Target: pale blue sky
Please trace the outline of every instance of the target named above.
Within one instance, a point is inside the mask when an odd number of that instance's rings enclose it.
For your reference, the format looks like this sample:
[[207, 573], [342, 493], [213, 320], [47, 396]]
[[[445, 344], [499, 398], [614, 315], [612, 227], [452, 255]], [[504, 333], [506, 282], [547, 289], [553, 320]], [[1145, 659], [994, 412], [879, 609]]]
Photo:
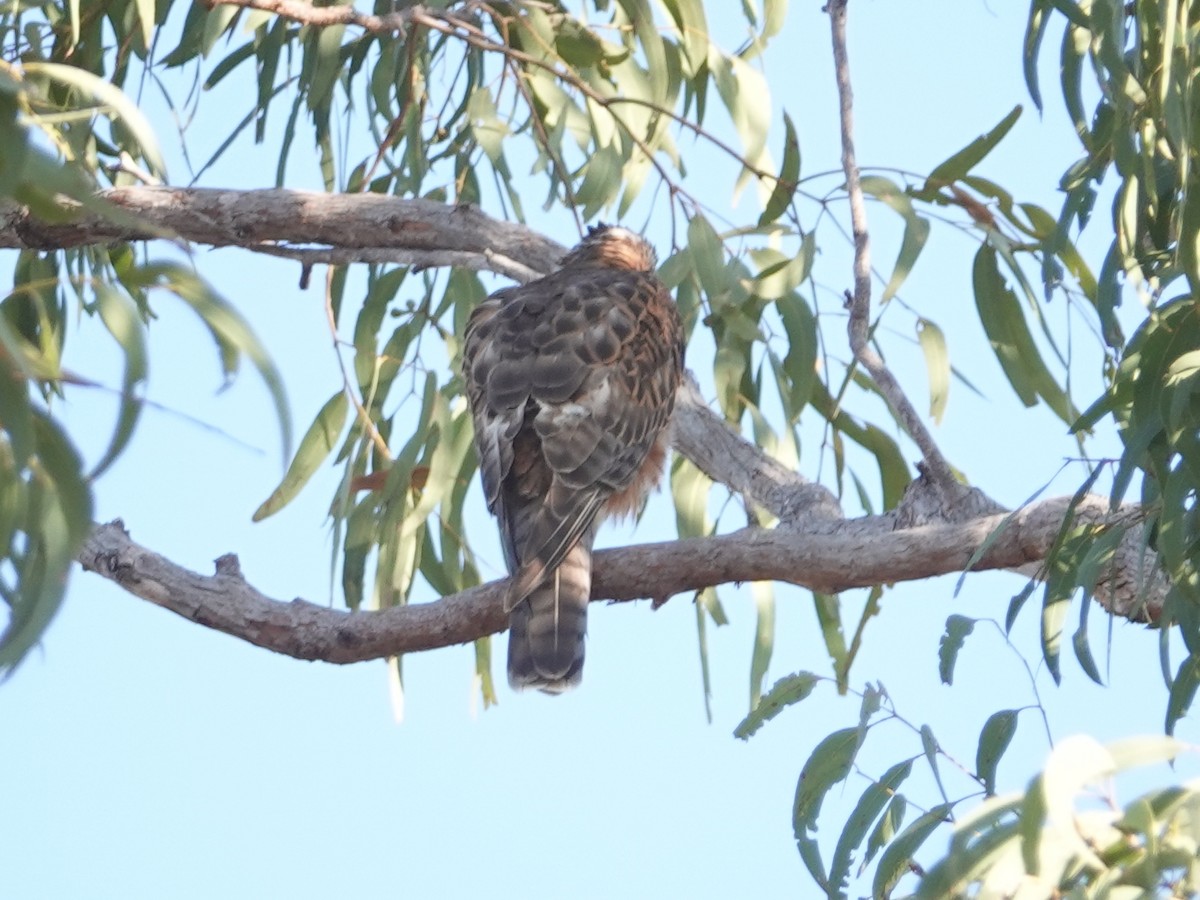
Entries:
[[[499, 707], [481, 714], [471, 693], [472, 653], [459, 647], [406, 659], [406, 721], [394, 724], [382, 662], [343, 668], [293, 661], [205, 630], [77, 571], [62, 611], [40, 648], [0, 691], [0, 879], [6, 896], [29, 898], [140, 898], [428, 896], [699, 897], [816, 895], [794, 849], [790, 818], [795, 779], [816, 741], [857, 719], [858, 703], [824, 688], [743, 744], [730, 734], [745, 712], [754, 613], [747, 589], [721, 590], [732, 625], [710, 631], [714, 722], [705, 720], [692, 606], [684, 596], [653, 613], [647, 603], [592, 607], [585, 685], [563, 698], [513, 694], [501, 684]], [[151, 397], [263, 450], [259, 453], [163, 412], [148, 410], [131, 449], [97, 487], [99, 519], [124, 518], [135, 539], [200, 572], [222, 553], [237, 552], [247, 579], [273, 598], [327, 599], [330, 553], [325, 514], [337, 474], [326, 470], [285, 513], [259, 526], [249, 516], [282, 474], [266, 392], [249, 372], [218, 396], [219, 370], [207, 333], [166, 296], [152, 330]], [[982, 171], [1020, 196], [1057, 211], [1056, 179], [1078, 151], [1057, 99], [1053, 68], [1043, 78], [1049, 113], [1040, 123], [1020, 80], [1020, 46], [1026, 3], [854, 1], [850, 15], [860, 162], [926, 171], [1022, 102], [1027, 114]], [[995, 574], [971, 577], [957, 600], [952, 577], [888, 591], [852, 675], [856, 687], [881, 680], [906, 717], [930, 724], [944, 746], [970, 765], [980, 725], [991, 711], [1032, 702], [1021, 664], [992, 632], [973, 635], [952, 690], [937, 683], [937, 641], [949, 612], [1001, 618], [1021, 579]], [[970, 242], [937, 229], [903, 296], [946, 330], [952, 359], [987, 396], [980, 400], [955, 383], [939, 438], [950, 460], [999, 501], [1016, 505], [1047, 483], [1076, 448], [1046, 408], [1021, 409], [984, 342], [970, 293]], [[197, 250], [200, 269], [251, 320], [284, 373], [300, 432], [340, 382], [318, 290], [298, 291], [299, 266], [234, 250]], [[1095, 688], [1069, 658], [1062, 689], [1038, 678], [1057, 738], [1085, 730], [1103, 739], [1161, 729], [1165, 701], [1152, 634], [1117, 622], [1108, 689]], [[835, 104], [826, 18], [812, 0], [796, 4], [766, 60], [774, 101], [788, 106], [800, 131], [805, 174], [837, 167]], [[798, 669], [829, 671], [808, 594], [780, 588], [776, 652], [767, 682]], [[93, 460], [105, 444], [115, 404], [102, 394], [72, 391], [60, 411]], [[239, 145], [203, 183], [250, 188], [272, 180], [275, 149]], [[1022, 786], [1048, 749], [1036, 716], [1024, 713], [1014, 746], [1000, 768], [1002, 790]], [[71, 368], [118, 385], [117, 362], [94, 323], [82, 321], [67, 350]], [[920, 743], [896, 726], [871, 736], [860, 764], [874, 775]], [[659, 497], [637, 531], [611, 527], [600, 538], [607, 545], [669, 537], [674, 531], [666, 497]], [[888, 359], [919, 405], [925, 403], [925, 368], [917, 348], [892, 339]], [[1086, 403], [1097, 385], [1093, 345], [1079, 336], [1078, 401]], [[875, 206], [876, 263], [886, 270], [895, 254], [893, 223]], [[837, 289], [851, 281], [830, 233], [818, 276]], [[1037, 615], [1030, 607], [1016, 630], [1016, 645], [1037, 665]], [[711, 186], [693, 164], [694, 188], [718, 209], [727, 206], [728, 186]], [[831, 798], [830, 812], [853, 803], [866, 783], [858, 777]], [[907, 785], [914, 802], [937, 802], [923, 771]], [[1073, 492], [1082, 472], [1060, 475], [1047, 494]], [[315, 187], [315, 171], [295, 165], [291, 187]], [[1105, 242], [1100, 221], [1087, 253], [1096, 268]], [[493, 526], [480, 515], [475, 538], [494, 548]], [[815, 443], [800, 461], [805, 475], [816, 475]], [[844, 347], [837, 319], [829, 319], [825, 340]], [[1197, 741], [1194, 717], [1181, 723], [1179, 736]], [[193, 131], [193, 159], [204, 159], [205, 139]], [[176, 182], [188, 180], [177, 153], [171, 161]], [[529, 203], [530, 225], [553, 229]], [[1105, 622], [1092, 617], [1101, 657]], [[1116, 454], [1111, 434], [1092, 452]], [[831, 817], [822, 835], [835, 837], [841, 821]], [[730, 216], [751, 220], [749, 199]], [[858, 610], [862, 595], [846, 595], [846, 609]], [[495, 645], [501, 683], [503, 637]], [[207, 145], [222, 138], [219, 119]]]

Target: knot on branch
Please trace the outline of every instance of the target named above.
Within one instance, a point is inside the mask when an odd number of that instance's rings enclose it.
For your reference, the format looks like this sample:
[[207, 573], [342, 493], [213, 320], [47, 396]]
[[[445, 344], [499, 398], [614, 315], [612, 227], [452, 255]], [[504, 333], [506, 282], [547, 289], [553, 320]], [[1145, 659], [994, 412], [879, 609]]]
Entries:
[[237, 555], [233, 553], [228, 553], [223, 555], [215, 560], [215, 571], [218, 576], [223, 576], [235, 578], [244, 581], [239, 559]]
[[927, 524], [963, 522], [1007, 511], [978, 488], [956, 482], [946, 482], [935, 478], [924, 461], [917, 463], [918, 477], [909, 483], [901, 500], [894, 513], [894, 528], [905, 529]]

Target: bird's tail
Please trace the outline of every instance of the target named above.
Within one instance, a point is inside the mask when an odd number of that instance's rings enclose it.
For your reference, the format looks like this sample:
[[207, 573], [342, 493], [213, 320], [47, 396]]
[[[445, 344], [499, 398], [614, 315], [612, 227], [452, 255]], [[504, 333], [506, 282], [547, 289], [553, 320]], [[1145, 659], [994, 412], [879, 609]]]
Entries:
[[591, 592], [592, 546], [591, 533], [586, 535], [568, 552], [558, 567], [538, 583], [526, 596], [511, 609], [508, 660], [509, 684], [515, 689], [536, 688], [548, 693], [561, 693], [579, 684], [584, 661], [587, 608]]

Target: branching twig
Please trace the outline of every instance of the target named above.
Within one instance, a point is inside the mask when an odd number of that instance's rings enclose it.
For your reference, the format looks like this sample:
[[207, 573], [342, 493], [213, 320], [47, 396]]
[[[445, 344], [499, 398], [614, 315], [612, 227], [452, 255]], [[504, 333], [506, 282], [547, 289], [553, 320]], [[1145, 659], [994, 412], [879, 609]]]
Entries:
[[848, 0], [830, 0], [828, 8], [831, 24], [834, 65], [839, 98], [843, 171], [846, 178], [854, 245], [854, 288], [849, 300], [849, 342], [855, 358], [869, 373], [901, 424], [920, 449], [929, 475], [948, 504], [962, 490], [951, 469], [918, 413], [891, 372], [871, 344], [870, 335], [871, 284], [870, 247], [865, 200], [860, 181], [853, 138], [853, 99], [847, 48], [846, 25]]

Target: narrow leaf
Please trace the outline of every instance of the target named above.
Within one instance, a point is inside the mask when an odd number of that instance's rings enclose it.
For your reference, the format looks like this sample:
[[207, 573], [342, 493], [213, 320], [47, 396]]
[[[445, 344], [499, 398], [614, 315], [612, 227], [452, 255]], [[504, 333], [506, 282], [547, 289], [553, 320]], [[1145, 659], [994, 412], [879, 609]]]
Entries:
[[1018, 720], [1018, 712], [1014, 710], [1001, 710], [991, 715], [985, 723], [979, 738], [976, 760], [976, 775], [983, 781], [986, 792], [990, 796], [995, 794], [995, 783], [998, 764], [1015, 734]]
[[763, 696], [755, 709], [750, 712], [734, 730], [734, 737], [746, 740], [759, 730], [765, 723], [778, 715], [783, 709], [808, 697], [820, 679], [816, 675], [806, 672], [801, 672], [779, 679], [771, 689]]
[[936, 424], [940, 425], [947, 404], [951, 370], [945, 338], [941, 329], [931, 321], [921, 318], [917, 322], [918, 337], [925, 359], [929, 381], [930, 405], [930, 415]]
[[1001, 141], [1016, 122], [1022, 111], [1022, 106], [1016, 105], [995, 127], [975, 140], [934, 168], [926, 180], [925, 190], [935, 189], [946, 184], [950, 184], [960, 179], [973, 169]]
[[957, 660], [958, 654], [964, 645], [966, 637], [972, 633], [976, 620], [962, 615], [952, 614], [947, 619], [944, 632], [939, 643], [939, 673], [942, 683], [949, 685], [953, 683], [954, 668]]
[[845, 779], [850, 772], [858, 744], [858, 729], [846, 728], [834, 732], [823, 739], [812, 752], [801, 772], [796, 790], [793, 811], [794, 836], [799, 840], [816, 831], [821, 807], [825, 796], [832, 787]]
[[338, 390], [324, 405], [302, 439], [282, 481], [272, 493], [258, 508], [253, 515], [253, 521], [260, 521], [279, 511], [295, 497], [333, 450], [346, 421], [349, 405], [345, 390]]
[[114, 462], [130, 439], [142, 408], [141, 398], [136, 392], [140, 384], [146, 380], [148, 373], [148, 355], [143, 324], [133, 302], [123, 293], [102, 282], [96, 282], [96, 289], [98, 310], [102, 322], [119, 346], [124, 357], [124, 368], [118, 417], [113, 436], [107, 449], [88, 477], [94, 480]]
[[947, 822], [954, 804], [947, 802], [933, 808], [916, 819], [896, 837], [881, 855], [873, 881], [873, 897], [888, 897], [902, 877], [911, 870], [913, 856], [936, 829]]
[[760, 227], [775, 221], [783, 214], [791, 203], [799, 182], [801, 159], [799, 144], [794, 125], [789, 115], [784, 111], [785, 139], [783, 160], [779, 176], [758, 221]]

